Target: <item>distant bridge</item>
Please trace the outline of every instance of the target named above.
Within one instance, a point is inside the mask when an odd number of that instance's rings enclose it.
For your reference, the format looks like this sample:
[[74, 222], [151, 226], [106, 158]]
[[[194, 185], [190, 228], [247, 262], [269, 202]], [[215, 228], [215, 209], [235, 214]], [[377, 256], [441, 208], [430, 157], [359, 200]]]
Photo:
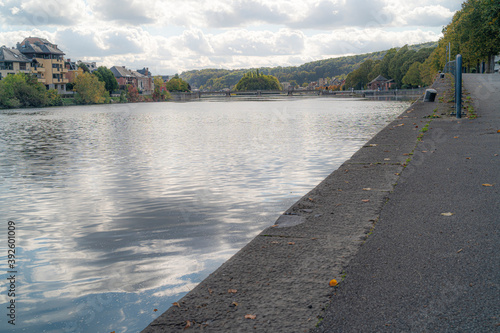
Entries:
[[341, 91], [321, 90], [309, 89], [278, 90], [266, 90], [244, 91], [234, 91], [230, 90], [224, 91], [203, 91], [187, 92], [171, 93], [176, 100], [187, 100], [217, 97], [253, 97], [276, 96], [297, 96], [310, 95], [344, 97], [381, 97], [404, 96], [417, 96], [423, 94], [425, 90], [424, 88], [417, 88], [419, 89], [384, 90], [386, 91], [370, 90], [349, 90]]

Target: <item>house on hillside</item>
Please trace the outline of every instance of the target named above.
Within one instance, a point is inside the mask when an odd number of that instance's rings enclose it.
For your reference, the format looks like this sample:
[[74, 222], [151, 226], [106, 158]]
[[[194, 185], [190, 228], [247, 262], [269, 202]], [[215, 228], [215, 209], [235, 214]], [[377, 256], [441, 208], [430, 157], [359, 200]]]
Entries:
[[3, 45], [0, 49], [0, 80], [4, 78], [10, 74], [15, 74], [21, 72], [28, 74], [31, 69], [31, 60], [28, 58], [18, 50], [14, 48], [9, 48]]
[[69, 80], [64, 76], [67, 72], [64, 62], [64, 57], [65, 53], [58, 48], [57, 45], [52, 43], [45, 39], [37, 37], [27, 37], [22, 42], [17, 44], [17, 49], [26, 57], [31, 60], [31, 72], [37, 77], [39, 82], [43, 83], [49, 89], [56, 89], [60, 93], [66, 93], [66, 84]]
[[381, 75], [378, 75], [376, 78], [367, 84], [367, 89], [372, 90], [387, 90], [392, 89], [396, 82], [392, 79], [387, 79]]

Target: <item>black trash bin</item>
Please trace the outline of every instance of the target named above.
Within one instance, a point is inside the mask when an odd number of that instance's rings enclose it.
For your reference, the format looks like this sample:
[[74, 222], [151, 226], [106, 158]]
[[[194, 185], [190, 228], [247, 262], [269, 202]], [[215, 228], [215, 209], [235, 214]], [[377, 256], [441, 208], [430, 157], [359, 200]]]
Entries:
[[437, 94], [437, 91], [434, 89], [428, 89], [425, 91], [424, 102], [434, 102]]

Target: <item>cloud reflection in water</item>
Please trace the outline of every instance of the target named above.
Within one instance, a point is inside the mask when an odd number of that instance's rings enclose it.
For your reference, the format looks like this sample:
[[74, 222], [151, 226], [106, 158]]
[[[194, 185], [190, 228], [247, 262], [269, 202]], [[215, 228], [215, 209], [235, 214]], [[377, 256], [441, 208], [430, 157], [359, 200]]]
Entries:
[[[17, 327], [50, 332], [94, 332], [101, 331], [132, 332], [140, 330], [243, 246], [261, 230], [274, 222], [279, 214], [336, 168], [408, 104], [397, 102], [372, 102], [338, 99], [307, 98], [270, 101], [258, 101], [169, 103], [75, 107], [0, 113], [1, 208], [6, 218], [18, 222], [19, 270], [22, 276], [22, 320]], [[0, 299], [3, 303], [8, 300], [2, 293]]]

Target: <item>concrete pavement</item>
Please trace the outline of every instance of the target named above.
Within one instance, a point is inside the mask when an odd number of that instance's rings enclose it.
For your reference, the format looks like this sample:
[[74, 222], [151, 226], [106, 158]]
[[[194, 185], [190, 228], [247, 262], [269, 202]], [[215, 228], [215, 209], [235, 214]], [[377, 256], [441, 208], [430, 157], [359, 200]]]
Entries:
[[373, 233], [346, 269], [346, 279], [339, 287], [318, 329], [312, 332], [500, 332], [500, 156], [500, 74], [488, 75], [464, 75], [464, 88], [470, 93], [478, 118], [473, 120], [444, 117], [432, 120], [429, 130], [417, 146], [411, 162], [403, 172], [381, 213]]

